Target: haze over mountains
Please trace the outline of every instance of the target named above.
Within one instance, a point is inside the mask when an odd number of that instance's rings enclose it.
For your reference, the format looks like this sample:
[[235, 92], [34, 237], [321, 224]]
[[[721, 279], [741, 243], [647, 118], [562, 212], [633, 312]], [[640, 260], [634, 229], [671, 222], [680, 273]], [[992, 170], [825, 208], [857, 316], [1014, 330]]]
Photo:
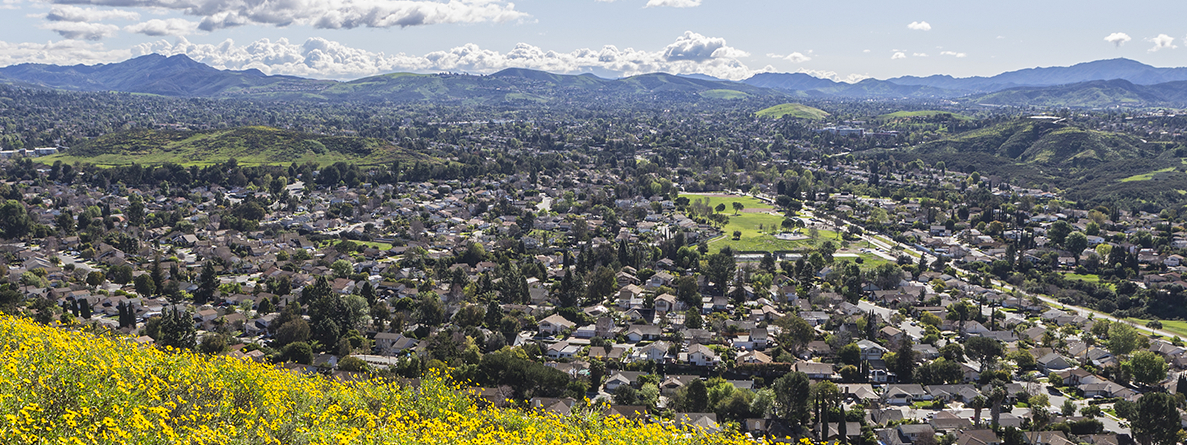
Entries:
[[22, 64], [0, 68], [0, 83], [80, 91], [114, 91], [180, 97], [239, 97], [289, 99], [475, 102], [547, 102], [555, 100], [594, 100], [607, 97], [630, 97], [640, 95], [660, 95], [731, 99], [759, 96], [783, 96], [806, 98], [948, 98], [988, 104], [1086, 107], [1187, 105], [1187, 68], [1158, 68], [1127, 59], [1100, 60], [1068, 66], [1025, 69], [986, 77], [955, 78], [944, 74], [924, 77], [907, 76], [883, 80], [867, 79], [853, 84], [832, 81], [800, 73], [763, 73], [736, 83], [701, 75], [674, 75], [655, 73], [610, 80], [589, 74], [565, 75], [526, 69], [509, 69], [485, 76], [439, 74], [435, 75], [395, 73], [342, 82], [286, 76], [269, 76], [255, 69], [242, 71], [219, 70], [181, 55], [167, 57], [153, 54], [111, 64], [62, 66], [37, 64]]

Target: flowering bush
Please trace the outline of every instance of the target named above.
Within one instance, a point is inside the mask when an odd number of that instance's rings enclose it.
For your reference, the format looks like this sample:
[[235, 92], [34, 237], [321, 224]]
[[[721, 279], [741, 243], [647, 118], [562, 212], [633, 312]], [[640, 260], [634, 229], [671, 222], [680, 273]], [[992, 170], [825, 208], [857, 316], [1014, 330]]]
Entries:
[[590, 409], [565, 417], [506, 409], [480, 408], [462, 387], [441, 376], [427, 375], [416, 388], [378, 379], [348, 383], [297, 374], [225, 356], [211, 356], [139, 346], [125, 339], [47, 328], [22, 319], [0, 315], [0, 443], [9, 444], [457, 444], [650, 444], [753, 443], [751, 439], [733, 434], [711, 434], [660, 423], [643, 424], [618, 417], [604, 417]]

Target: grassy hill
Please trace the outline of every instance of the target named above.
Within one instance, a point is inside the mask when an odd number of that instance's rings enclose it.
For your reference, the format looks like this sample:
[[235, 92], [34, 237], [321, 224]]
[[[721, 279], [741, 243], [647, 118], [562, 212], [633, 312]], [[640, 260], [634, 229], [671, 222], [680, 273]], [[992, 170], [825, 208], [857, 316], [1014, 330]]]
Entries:
[[795, 118], [815, 120], [819, 120], [829, 116], [829, 113], [819, 109], [801, 104], [795, 103], [786, 103], [764, 109], [755, 113], [759, 117], [780, 118], [787, 115]]
[[283, 164], [313, 162], [324, 165], [340, 161], [366, 165], [372, 165], [401, 160], [418, 160], [424, 162], [434, 162], [433, 158], [394, 146], [383, 140], [357, 137], [317, 135], [267, 127], [241, 127], [231, 129], [204, 131], [136, 130], [113, 133], [83, 142], [64, 153], [42, 158], [46, 162], [60, 161], [112, 165], [176, 163], [186, 165], [208, 165], [234, 158], [244, 165]]
[[967, 132], [919, 145], [908, 152], [929, 162], [944, 161], [950, 171], [978, 171], [984, 176], [995, 176], [1017, 185], [1061, 190], [1067, 198], [1078, 201], [1097, 202], [1127, 201], [1140, 205], [1163, 205], [1187, 201], [1179, 190], [1187, 190], [1187, 166], [1182, 160], [1187, 154], [1187, 148], [1170, 143], [1148, 143], [1130, 135], [1086, 129], [1045, 120], [1025, 118]]
[[235, 358], [171, 352], [140, 346], [126, 338], [79, 333], [37, 325], [25, 320], [0, 315], [0, 389], [0, 444], [60, 443], [209, 444], [534, 444], [557, 443], [647, 444], [754, 443], [738, 435], [712, 434], [657, 424], [641, 424], [618, 417], [603, 417], [596, 405], [565, 417], [516, 410], [479, 407], [470, 394], [440, 376], [427, 375], [414, 385], [368, 378], [347, 382], [289, 372]]
[[878, 116], [874, 119], [881, 120], [912, 119], [921, 118], [941, 118], [950, 117], [954, 119], [965, 120], [973, 120], [968, 116], [956, 113], [946, 111], [930, 110], [922, 110], [920, 111], [899, 111]]
[[1116, 107], [1135, 107], [1165, 105], [1181, 105], [1187, 102], [1187, 82], [1171, 82], [1154, 85], [1136, 85], [1125, 80], [1101, 80], [1056, 86], [1020, 88], [1010, 89], [970, 98], [973, 103], [1024, 106], [1093, 108]]

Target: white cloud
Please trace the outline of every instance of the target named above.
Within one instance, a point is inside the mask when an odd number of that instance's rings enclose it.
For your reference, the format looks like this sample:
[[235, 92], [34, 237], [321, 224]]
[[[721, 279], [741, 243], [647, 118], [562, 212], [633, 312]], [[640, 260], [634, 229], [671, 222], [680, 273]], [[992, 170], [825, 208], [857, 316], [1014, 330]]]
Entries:
[[665, 59], [669, 61], [689, 60], [694, 61], [702, 61], [714, 58], [731, 58], [748, 57], [749, 53], [727, 46], [725, 39], [717, 37], [707, 37], [691, 31], [687, 31], [673, 43], [668, 45], [663, 52]]
[[907, 28], [912, 30], [927, 31], [931, 30], [931, 26], [928, 22], [924, 21], [917, 21], [911, 23], [907, 25]]
[[528, 15], [514, 9], [514, 4], [499, 0], [285, 0], [274, 1], [216, 0], [50, 0], [59, 3], [82, 4], [105, 6], [156, 8], [179, 11], [190, 16], [202, 17], [200, 29], [208, 31], [216, 29], [252, 24], [267, 24], [279, 26], [306, 25], [324, 29], [367, 27], [383, 28], [455, 23], [502, 22], [526, 18]]
[[801, 63], [806, 62], [811, 60], [811, 57], [803, 54], [799, 52], [794, 52], [786, 56], [777, 54], [767, 54], [768, 57], [790, 61], [794, 63]]
[[871, 51], [870, 49], [866, 49], [861, 52], [865, 53], [870, 53]]
[[139, 15], [135, 12], [122, 10], [101, 10], [94, 8], [81, 8], [76, 6], [64, 5], [54, 5], [44, 17], [46, 20], [53, 21], [86, 22], [96, 22], [113, 19], [135, 20], [139, 19]]
[[125, 59], [133, 55], [130, 50], [106, 50], [101, 43], [92, 43], [75, 40], [63, 40], [58, 42], [38, 43], [12, 43], [0, 41], [0, 66], [6, 66], [24, 63], [37, 63], [61, 65], [90, 64], [113, 62]]
[[862, 74], [851, 74], [847, 76], [841, 76], [837, 73], [832, 71], [812, 70], [802, 68], [796, 71], [796, 72], [810, 75], [819, 78], [832, 80], [836, 82], [853, 83], [857, 83], [872, 76]]
[[150, 36], [182, 36], [192, 34], [198, 31], [199, 23], [193, 22], [178, 18], [169, 18], [167, 19], [152, 19], [145, 22], [135, 24], [124, 27], [124, 31], [134, 33], [138, 33]]
[[426, 72], [455, 71], [478, 73], [491, 73], [508, 68], [527, 68], [559, 73], [612, 72], [627, 76], [656, 72], [679, 74], [700, 73], [720, 78], [737, 80], [746, 78], [760, 72], [776, 71], [771, 66], [753, 70], [736, 58], [749, 53], [725, 45], [724, 39], [708, 37], [687, 31], [673, 43], [657, 51], [647, 51], [630, 48], [622, 49], [609, 45], [596, 49], [584, 48], [566, 52], [551, 51], [522, 42], [506, 53], [482, 48], [472, 43], [419, 56], [400, 53], [392, 55], [349, 47], [340, 43], [320, 38], [312, 38], [302, 43], [291, 42], [286, 39], [275, 40], [262, 39], [243, 46], [229, 40], [216, 45], [191, 43], [183, 37], [172, 43], [163, 40], [139, 45], [133, 49], [136, 54], [160, 53], [166, 55], [183, 54], [217, 68], [239, 70], [255, 68], [269, 74], [281, 74], [325, 78], [347, 79], [400, 71]]
[[1119, 47], [1128, 42], [1132, 40], [1130, 36], [1125, 33], [1117, 32], [1110, 34], [1103, 39], [1107, 42], [1112, 43], [1117, 47]]
[[1175, 39], [1165, 34], [1161, 34], [1156, 37], [1145, 39], [1149, 42], [1153, 43], [1155, 45], [1148, 51], [1153, 52], [1163, 49], [1174, 49], [1178, 47], [1174, 43]]
[[925, 53], [913, 53], [912, 55], [915, 57], [927, 57], [929, 56]]
[[904, 59], [907, 57], [905, 53], [901, 52], [896, 52], [892, 55], [891, 60], [900, 59]]
[[700, 6], [702, 0], [649, 0], [645, 6], [645, 8], [654, 7], [670, 7], [683, 8]]
[[19, 9], [18, 3], [19, 5], [22, 0], [0, 0], [0, 9]]
[[115, 25], [96, 23], [60, 21], [58, 22], [50, 22], [39, 25], [40, 28], [50, 30], [57, 33], [67, 39], [98, 40], [113, 36], [119, 31], [119, 27]]
[[939, 55], [946, 56], [953, 56], [957, 58], [963, 58], [967, 56], [966, 53], [961, 52], [947, 51], [942, 51]]

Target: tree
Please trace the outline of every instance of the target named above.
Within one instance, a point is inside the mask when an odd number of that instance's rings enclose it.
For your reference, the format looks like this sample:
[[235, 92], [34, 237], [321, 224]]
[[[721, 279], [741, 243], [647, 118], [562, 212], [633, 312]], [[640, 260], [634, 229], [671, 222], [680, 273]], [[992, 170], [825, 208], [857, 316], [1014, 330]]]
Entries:
[[974, 409], [974, 426], [979, 425], [981, 421], [981, 414], [982, 410], [986, 407], [987, 399], [982, 395], [979, 394], [971, 400], [968, 407]]
[[1135, 352], [1129, 362], [1134, 381], [1146, 386], [1150, 386], [1158, 383], [1166, 378], [1169, 367], [1168, 363], [1159, 354], [1146, 350]]
[[1121, 357], [1127, 356], [1138, 347], [1142, 339], [1141, 334], [1133, 327], [1125, 323], [1119, 322], [1109, 324], [1107, 348], [1114, 356]]
[[734, 274], [736, 267], [736, 261], [731, 252], [720, 252], [709, 255], [707, 259], [707, 266], [705, 272], [706, 277], [716, 286], [718, 290], [724, 290], [726, 285]]
[[796, 355], [815, 338], [815, 329], [806, 321], [802, 318], [795, 315], [789, 315], [776, 320], [776, 323], [783, 328], [783, 332], [778, 337], [780, 344]]
[[809, 420], [809, 412], [808, 405], [810, 393], [810, 380], [806, 374], [798, 371], [786, 374], [773, 382], [775, 394], [775, 406], [778, 414], [782, 417], [789, 420], [794, 424], [805, 425]]
[[856, 343], [849, 343], [838, 350], [836, 354], [839, 361], [844, 364], [851, 365], [857, 365], [861, 363], [860, 349]]
[[311, 346], [305, 342], [296, 342], [286, 345], [281, 351], [281, 360], [284, 361], [307, 365], [312, 363], [313, 357], [313, 352]]
[[216, 333], [208, 333], [203, 336], [199, 349], [200, 352], [213, 355], [221, 353], [227, 349], [227, 340], [225, 335]]
[[164, 347], [170, 347], [178, 349], [193, 349], [196, 345], [196, 329], [192, 314], [187, 311], [180, 311], [175, 307], [164, 312], [161, 317], [159, 328], [159, 338], [156, 339], [157, 344]]
[[344, 278], [350, 275], [351, 272], [353, 272], [353, 267], [350, 262], [343, 259], [335, 260], [331, 265], [331, 270], [333, 271], [335, 278]]
[[969, 338], [964, 345], [965, 352], [969, 357], [979, 362], [982, 370], [988, 369], [987, 365], [993, 362], [999, 357], [1001, 357], [1004, 350], [1000, 342], [994, 339], [986, 337], [977, 336]]
[[33, 226], [33, 222], [28, 215], [25, 207], [21, 202], [11, 199], [4, 202], [0, 207], [0, 237], [7, 239], [19, 238], [24, 236], [29, 233]]
[[713, 209], [718, 213], [719, 213], [725, 210], [726, 208], [725, 204], [724, 203], [720, 203]]
[[742, 202], [735, 201], [731, 204], [736, 215], [744, 209], [744, 204], [740, 203]]
[[1065, 417], [1070, 417], [1074, 415], [1077, 409], [1076, 405], [1074, 403], [1071, 399], [1065, 399], [1061, 407], [1061, 414]]
[[1143, 445], [1174, 445], [1177, 441], [1178, 432], [1181, 428], [1179, 415], [1175, 400], [1171, 395], [1160, 392], [1152, 392], [1144, 395], [1138, 400], [1136, 418], [1132, 419], [1132, 430], [1136, 439]]
[[895, 356], [895, 362], [894, 367], [895, 371], [898, 376], [900, 381], [909, 382], [912, 378], [914, 373], [915, 365], [913, 346], [911, 339], [907, 336], [903, 336]]
[[707, 389], [704, 383], [701, 379], [697, 378], [692, 380], [687, 386], [685, 394], [685, 401], [687, 412], [699, 413], [706, 412], [708, 405], [708, 394]]
[[210, 261], [206, 261], [203, 265], [199, 279], [198, 288], [194, 293], [194, 302], [199, 305], [204, 304], [213, 300], [218, 286], [216, 272], [214, 266]]
[[614, 271], [607, 266], [601, 266], [596, 269], [590, 278], [586, 289], [588, 302], [600, 302], [612, 294], [618, 287]]
[[1088, 246], [1088, 242], [1085, 234], [1077, 231], [1070, 234], [1065, 241], [1065, 248], [1072, 253], [1074, 257], [1078, 260], [1081, 254]]
[[995, 381], [989, 393], [988, 399], [991, 412], [991, 426], [996, 429], [999, 424], [1000, 416], [1002, 405], [1008, 394], [1003, 382]]

